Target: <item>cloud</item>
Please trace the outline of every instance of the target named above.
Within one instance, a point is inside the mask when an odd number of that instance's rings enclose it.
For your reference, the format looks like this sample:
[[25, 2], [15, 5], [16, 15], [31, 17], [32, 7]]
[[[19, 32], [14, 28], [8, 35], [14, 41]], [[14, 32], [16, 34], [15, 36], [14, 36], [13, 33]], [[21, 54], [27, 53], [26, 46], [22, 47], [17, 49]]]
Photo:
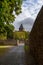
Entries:
[[[18, 31], [19, 26], [18, 23], [22, 21], [22, 23], [24, 19], [29, 18], [33, 18], [34, 21], [36, 17], [41, 8], [43, 4], [43, 0], [24, 0], [23, 2], [22, 9], [22, 13], [18, 16], [17, 16], [15, 21], [14, 24], [15, 27]], [[29, 25], [28, 27], [28, 25], [24, 23], [25, 25], [24, 26], [26, 29], [26, 26], [28, 30], [31, 30], [31, 26], [33, 25]], [[31, 22], [33, 23], [32, 20]], [[27, 22], [26, 21], [26, 23], [27, 23]], [[29, 24], [29, 23], [28, 22], [28, 24]]]
[[30, 13], [31, 17], [36, 18], [37, 15], [40, 9], [43, 4], [43, 0], [26, 0], [23, 4], [24, 9], [28, 8], [27, 9], [29, 13]]
[[17, 25], [16, 30], [19, 30], [20, 25], [22, 24], [25, 30], [27, 31], [31, 31], [32, 25], [33, 27], [34, 20], [31, 18], [27, 18], [21, 21], [16, 23], [16, 27]]

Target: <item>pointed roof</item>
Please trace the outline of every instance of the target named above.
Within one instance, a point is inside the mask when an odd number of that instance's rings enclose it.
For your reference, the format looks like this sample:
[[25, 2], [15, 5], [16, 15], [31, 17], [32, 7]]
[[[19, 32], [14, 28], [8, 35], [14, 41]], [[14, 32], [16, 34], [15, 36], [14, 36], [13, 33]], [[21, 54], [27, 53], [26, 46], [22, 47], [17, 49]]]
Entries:
[[19, 31], [23, 31], [23, 28], [24, 30], [22, 23], [19, 28]]

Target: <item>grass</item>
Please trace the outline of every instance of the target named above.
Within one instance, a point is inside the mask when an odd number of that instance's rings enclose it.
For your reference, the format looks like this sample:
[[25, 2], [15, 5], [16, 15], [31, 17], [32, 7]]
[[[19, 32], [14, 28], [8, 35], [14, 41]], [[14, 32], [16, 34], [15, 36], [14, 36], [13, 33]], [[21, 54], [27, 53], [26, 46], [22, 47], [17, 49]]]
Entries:
[[2, 48], [9, 48], [14, 46], [8, 45], [6, 46], [0, 46], [0, 50]]
[[0, 48], [0, 56], [3, 56], [6, 52], [8, 49], [6, 48]]
[[0, 46], [0, 56], [1, 56], [5, 55], [6, 52], [8, 52], [9, 48], [13, 47], [11, 46]]

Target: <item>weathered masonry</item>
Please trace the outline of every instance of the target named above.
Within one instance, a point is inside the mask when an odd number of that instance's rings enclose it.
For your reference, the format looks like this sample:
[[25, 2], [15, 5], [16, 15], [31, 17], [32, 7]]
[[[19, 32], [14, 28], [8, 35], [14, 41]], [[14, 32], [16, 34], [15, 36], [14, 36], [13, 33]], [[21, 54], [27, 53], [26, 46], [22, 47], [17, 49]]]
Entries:
[[36, 19], [32, 29], [30, 33], [29, 41], [30, 45], [29, 43], [30, 47], [30, 51], [35, 59], [38, 65], [43, 65], [43, 5]]

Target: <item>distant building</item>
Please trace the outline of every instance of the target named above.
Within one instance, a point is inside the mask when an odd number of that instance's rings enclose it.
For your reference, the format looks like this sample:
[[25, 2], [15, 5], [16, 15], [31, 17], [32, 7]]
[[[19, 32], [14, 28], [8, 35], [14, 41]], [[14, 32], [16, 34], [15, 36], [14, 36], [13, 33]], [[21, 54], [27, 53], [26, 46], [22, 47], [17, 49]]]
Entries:
[[22, 23], [19, 28], [19, 31], [23, 31], [24, 29]]

